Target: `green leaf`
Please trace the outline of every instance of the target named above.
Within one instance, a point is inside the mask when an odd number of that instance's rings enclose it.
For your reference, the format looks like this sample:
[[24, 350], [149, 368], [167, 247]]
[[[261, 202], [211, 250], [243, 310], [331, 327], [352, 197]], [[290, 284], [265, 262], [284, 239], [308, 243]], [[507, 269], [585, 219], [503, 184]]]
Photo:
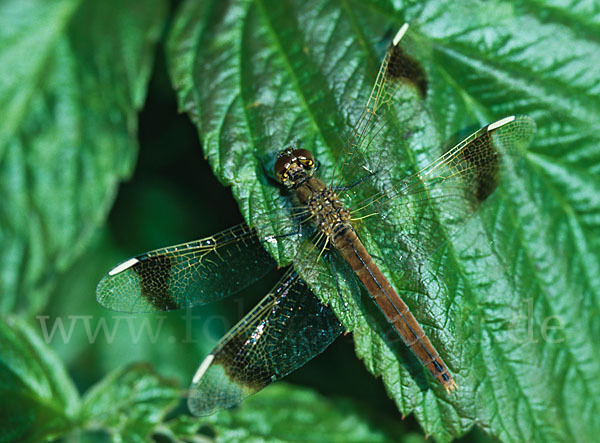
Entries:
[[385, 442], [389, 441], [417, 443], [426, 441], [422, 437], [405, 431], [401, 424], [386, 422], [377, 419], [351, 402], [343, 400], [331, 401], [311, 390], [282, 383], [278, 383], [251, 397], [237, 409], [221, 411], [211, 416], [200, 418], [179, 417], [175, 420], [166, 424], [172, 435], [193, 437], [199, 430], [212, 435], [217, 442], [242, 441], [267, 441], [271, 442], [304, 441]]
[[179, 401], [182, 393], [175, 382], [164, 378], [155, 373], [148, 365], [136, 364], [115, 371], [107, 376], [89, 390], [84, 397], [81, 413], [81, 420], [88, 429], [100, 429], [108, 431], [115, 441], [146, 441], [151, 433], [162, 421], [167, 412], [174, 408]]
[[8, 0], [0, 5], [0, 105], [3, 112], [0, 127], [0, 192], [2, 199], [0, 210], [0, 291], [2, 295], [0, 311], [20, 309], [35, 312], [42, 306], [56, 274], [66, 269], [84, 249], [98, 225], [102, 223], [113, 201], [118, 183], [131, 173], [137, 153], [137, 112], [143, 104], [152, 63], [154, 46], [161, 33], [166, 11], [164, 0], [137, 2], [133, 6], [119, 1], [85, 2], [80, 0], [32, 1]]
[[[336, 294], [314, 288], [323, 300], [330, 300], [340, 319], [353, 330], [357, 353], [371, 372], [380, 377], [402, 413], [414, 413], [426, 432], [442, 442], [464, 434], [475, 424], [502, 440], [592, 440], [599, 432], [600, 372], [600, 309], [599, 209], [600, 181], [600, 75], [597, 13], [580, 1], [564, 7], [554, 2], [530, 4], [498, 1], [420, 2], [399, 9], [386, 1], [348, 2], [325, 0], [268, 3], [259, 1], [220, 2], [185, 2], [174, 24], [168, 48], [169, 64], [181, 107], [199, 127], [205, 153], [217, 177], [231, 189], [250, 225], [257, 215], [286, 206], [280, 189], [264, 177], [262, 160], [298, 136], [316, 155], [324, 169], [334, 164], [339, 144], [369, 94], [382, 53], [394, 31], [405, 21], [412, 23], [407, 38], [411, 53], [429, 75], [428, 112], [416, 102], [414, 112], [424, 124], [389, 157], [399, 165], [393, 177], [399, 179], [417, 164], [406, 164], [406, 159], [439, 155], [446, 139], [469, 126], [480, 126], [512, 113], [532, 116], [540, 129], [529, 153], [465, 229], [425, 265], [440, 270], [435, 279], [424, 282], [423, 291], [402, 295], [449, 367], [460, 388], [448, 396], [398, 340], [385, 339], [385, 327], [364, 297], [361, 310], [337, 309]], [[385, 249], [385, 237], [374, 231], [364, 240], [370, 248]], [[402, 272], [387, 262], [384, 270], [392, 282], [401, 282]], [[294, 252], [278, 251], [281, 264], [289, 263]], [[437, 126], [437, 136], [430, 131], [421, 139], [423, 128]]]
[[79, 396], [71, 380], [60, 361], [55, 355], [38, 337], [30, 327], [18, 320], [0, 318], [0, 398], [0, 441], [38, 441], [56, 438], [74, 428], [76, 424], [76, 415], [79, 405]]

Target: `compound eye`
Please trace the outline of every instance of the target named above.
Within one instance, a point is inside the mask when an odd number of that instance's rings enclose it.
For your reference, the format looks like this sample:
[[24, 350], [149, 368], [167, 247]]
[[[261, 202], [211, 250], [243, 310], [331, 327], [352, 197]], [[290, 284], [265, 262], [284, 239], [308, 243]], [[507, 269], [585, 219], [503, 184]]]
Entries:
[[302, 165], [306, 168], [310, 169], [314, 167], [315, 163], [314, 158], [311, 152], [305, 149], [297, 149], [293, 151], [294, 155]]
[[278, 157], [277, 161], [275, 162], [274, 169], [275, 178], [281, 183], [287, 178], [288, 174], [288, 170], [290, 166], [293, 159], [291, 155], [286, 154]]

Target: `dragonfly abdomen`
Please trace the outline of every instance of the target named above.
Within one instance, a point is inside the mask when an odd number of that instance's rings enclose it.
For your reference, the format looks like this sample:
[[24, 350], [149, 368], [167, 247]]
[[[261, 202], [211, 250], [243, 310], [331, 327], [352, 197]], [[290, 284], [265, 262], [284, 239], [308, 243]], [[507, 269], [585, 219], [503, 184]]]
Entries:
[[285, 173], [294, 177], [290, 181], [300, 203], [306, 206], [311, 216], [310, 218], [316, 227], [341, 254], [345, 261], [349, 264], [387, 319], [393, 326], [405, 343], [429, 371], [444, 387], [448, 392], [457, 387], [447, 368], [411, 312], [373, 261], [355, 232], [350, 221], [350, 214], [333, 190], [325, 185], [322, 181], [309, 175], [303, 167], [294, 162], [293, 153], [286, 151], [278, 160], [286, 166]]
[[386, 318], [392, 325], [406, 344], [429, 371], [444, 387], [448, 391], [454, 390], [456, 385], [446, 366], [427, 337], [424, 331], [403, 301], [376, 265], [355, 232], [351, 225], [347, 223], [346, 229], [337, 229], [338, 234], [331, 240], [342, 256], [359, 278]]

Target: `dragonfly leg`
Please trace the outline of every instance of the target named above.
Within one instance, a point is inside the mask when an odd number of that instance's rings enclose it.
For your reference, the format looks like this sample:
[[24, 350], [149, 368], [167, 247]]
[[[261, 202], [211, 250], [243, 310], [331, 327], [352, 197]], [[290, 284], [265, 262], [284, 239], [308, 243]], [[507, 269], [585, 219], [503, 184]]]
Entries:
[[367, 172], [369, 173], [365, 175], [356, 180], [348, 185], [342, 186], [335, 186], [333, 187], [334, 191], [347, 191], [363, 182], [376, 174], [376, 172]]
[[371, 258], [373, 258], [373, 259], [382, 263], [384, 263], [384, 259], [381, 257], [374, 255], [371, 254]]
[[290, 232], [274, 235], [270, 235], [264, 238], [265, 241], [269, 241], [273, 239], [288, 238], [286, 237], [296, 236], [300, 236], [302, 228], [299, 224], [296, 229]]

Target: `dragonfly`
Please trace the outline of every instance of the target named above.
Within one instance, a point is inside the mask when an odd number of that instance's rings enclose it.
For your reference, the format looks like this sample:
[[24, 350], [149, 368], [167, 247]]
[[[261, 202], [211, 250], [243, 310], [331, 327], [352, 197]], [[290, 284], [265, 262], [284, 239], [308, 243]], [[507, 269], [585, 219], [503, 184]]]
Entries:
[[[98, 284], [96, 294], [98, 302], [109, 309], [130, 313], [166, 311], [193, 307], [223, 299], [242, 290], [278, 266], [266, 247], [293, 237], [298, 244], [292, 265], [268, 294], [222, 338], [198, 367], [187, 394], [189, 410], [196, 415], [205, 415], [238, 405], [242, 400], [292, 372], [326, 349], [345, 330], [330, 306], [315, 295], [313, 288], [323, 282], [342, 296], [336, 269], [341, 262], [378, 307], [382, 316], [423, 365], [427, 372], [450, 393], [457, 385], [450, 370], [399, 293], [413, 289], [410, 282], [392, 285], [361, 241], [365, 231], [384, 232], [391, 240], [389, 262], [394, 266], [406, 268], [406, 277], [417, 271], [423, 260], [440, 249], [469, 219], [494, 191], [507, 168], [507, 158], [521, 158], [535, 131], [534, 120], [525, 116], [509, 116], [481, 128], [422, 168], [400, 180], [390, 178], [392, 165], [385, 165], [385, 156], [368, 156], [375, 146], [393, 150], [394, 142], [406, 136], [395, 120], [402, 101], [400, 90], [409, 89], [424, 94], [423, 74], [399, 45], [409, 26], [405, 23], [394, 37], [384, 57], [366, 106], [353, 126], [340, 158], [333, 170], [325, 171], [311, 152], [293, 143], [283, 148], [274, 161], [273, 175], [295, 202], [292, 211], [279, 210], [256, 217], [252, 226], [241, 224], [207, 238], [151, 251], [126, 260], [109, 271]], [[335, 253], [341, 259], [335, 267], [331, 258]], [[283, 226], [291, 228], [277, 232]]]

